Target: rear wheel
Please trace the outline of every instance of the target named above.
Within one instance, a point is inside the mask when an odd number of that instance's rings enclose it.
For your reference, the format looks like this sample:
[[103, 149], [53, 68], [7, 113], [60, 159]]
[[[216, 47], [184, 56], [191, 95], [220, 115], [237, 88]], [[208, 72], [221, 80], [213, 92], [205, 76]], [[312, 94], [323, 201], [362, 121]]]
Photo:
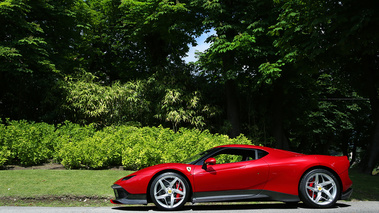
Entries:
[[306, 173], [301, 180], [299, 187], [299, 194], [302, 201], [307, 205], [311, 207], [323, 207], [325, 208], [334, 206], [339, 197], [340, 193], [340, 187], [337, 179], [334, 174], [324, 169], [315, 169]]
[[153, 181], [150, 188], [150, 192], [151, 198], [154, 203], [159, 209], [164, 210], [176, 210], [182, 208], [188, 199], [189, 193], [189, 185], [186, 179], [182, 176], [177, 173], [170, 172], [164, 173], [156, 177]]

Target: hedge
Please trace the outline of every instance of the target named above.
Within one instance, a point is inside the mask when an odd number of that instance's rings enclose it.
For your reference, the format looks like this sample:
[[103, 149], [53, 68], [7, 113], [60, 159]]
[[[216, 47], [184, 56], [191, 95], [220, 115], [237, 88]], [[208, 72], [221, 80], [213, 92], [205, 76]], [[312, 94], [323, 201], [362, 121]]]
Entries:
[[161, 163], [172, 162], [180, 162], [193, 155], [215, 146], [226, 144], [252, 144], [252, 142], [242, 135], [234, 139], [230, 139], [227, 135], [211, 134], [208, 130], [202, 131], [195, 129], [188, 129], [182, 128], [176, 133], [169, 129], [161, 127], [144, 127], [140, 128], [132, 126], [112, 126], [97, 130], [93, 125], [83, 126], [69, 122], [56, 126], [44, 123], [36, 123], [24, 121], [6, 121], [4, 125], [0, 121], [0, 166], [15, 164], [26, 166], [38, 165], [48, 161], [53, 160], [62, 164], [69, 169], [87, 168], [88, 169], [98, 169], [107, 168], [115, 166], [122, 166], [126, 169], [130, 169], [134, 170]]

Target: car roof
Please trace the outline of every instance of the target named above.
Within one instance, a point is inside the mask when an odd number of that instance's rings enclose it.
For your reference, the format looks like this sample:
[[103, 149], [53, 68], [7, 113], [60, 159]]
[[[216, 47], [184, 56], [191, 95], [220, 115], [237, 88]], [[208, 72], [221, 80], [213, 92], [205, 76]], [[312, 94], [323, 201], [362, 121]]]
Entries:
[[237, 148], [243, 148], [256, 149], [260, 149], [264, 150], [269, 147], [258, 146], [256, 145], [250, 145], [234, 144], [229, 144], [227, 145], [223, 145], [215, 147], [216, 148], [226, 147]]
[[277, 153], [281, 153], [287, 155], [305, 155], [303, 154], [302, 154], [285, 150], [278, 149], [274, 148], [267, 147], [254, 145], [250, 145], [236, 144], [231, 144], [227, 145], [223, 145], [215, 147], [216, 148], [226, 147], [233, 148], [241, 148], [254, 149], [258, 149], [263, 150], [269, 153], [273, 153], [273, 152]]

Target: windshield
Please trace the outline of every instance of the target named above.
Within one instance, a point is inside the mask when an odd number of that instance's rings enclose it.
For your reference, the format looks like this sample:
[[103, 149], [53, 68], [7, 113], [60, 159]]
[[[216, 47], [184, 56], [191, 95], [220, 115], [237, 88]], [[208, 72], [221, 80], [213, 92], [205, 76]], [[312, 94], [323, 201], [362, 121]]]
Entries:
[[208, 155], [209, 153], [214, 151], [213, 147], [212, 149], [205, 151], [190, 157], [180, 163], [189, 164], [195, 164], [198, 160], [204, 156]]

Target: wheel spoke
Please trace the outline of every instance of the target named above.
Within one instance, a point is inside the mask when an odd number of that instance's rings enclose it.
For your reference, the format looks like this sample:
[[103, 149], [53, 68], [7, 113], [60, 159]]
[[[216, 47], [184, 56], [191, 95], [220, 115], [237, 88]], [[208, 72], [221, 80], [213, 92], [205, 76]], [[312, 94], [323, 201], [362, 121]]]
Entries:
[[179, 190], [176, 189], [172, 191], [176, 193], [184, 196], [185, 194], [185, 193]]
[[167, 207], [169, 205], [168, 200], [167, 202], [168, 195], [167, 197], [163, 199]]
[[319, 175], [319, 180], [318, 184], [325, 182], [324, 181], [324, 177], [321, 173], [321, 175]]
[[334, 197], [330, 194], [329, 190], [327, 190], [323, 189], [322, 191], [325, 195], [326, 193], [327, 199], [328, 200], [332, 200], [333, 198]]
[[309, 186], [306, 186], [306, 189], [310, 190], [314, 192], [317, 191], [317, 188]]
[[176, 176], [175, 179], [171, 182], [170, 183], [169, 188], [173, 188], [174, 185], [178, 179]]
[[315, 175], [315, 179], [314, 183], [317, 185], [319, 182], [319, 175], [317, 174]]
[[332, 184], [334, 187], [334, 182], [332, 181], [327, 181], [319, 184], [324, 187], [325, 186]]
[[319, 202], [322, 197], [322, 193], [320, 191], [319, 193], [318, 191], [317, 196], [314, 201], [317, 203]]
[[174, 204], [175, 199], [173, 194], [171, 194], [171, 198], [170, 207], [172, 208]]
[[162, 190], [166, 190], [166, 187], [160, 179], [158, 182], [160, 185], [162, 189]]
[[161, 194], [161, 192], [163, 189], [158, 190], [160, 191], [155, 192], [155, 195], [157, 195]]
[[315, 193], [317, 192], [314, 191], [312, 191], [308, 193], [308, 196], [312, 199], [315, 197]]
[[168, 194], [164, 194], [163, 195], [155, 196], [157, 197], [155, 198], [159, 200], [164, 199], [168, 196], [170, 196]]

